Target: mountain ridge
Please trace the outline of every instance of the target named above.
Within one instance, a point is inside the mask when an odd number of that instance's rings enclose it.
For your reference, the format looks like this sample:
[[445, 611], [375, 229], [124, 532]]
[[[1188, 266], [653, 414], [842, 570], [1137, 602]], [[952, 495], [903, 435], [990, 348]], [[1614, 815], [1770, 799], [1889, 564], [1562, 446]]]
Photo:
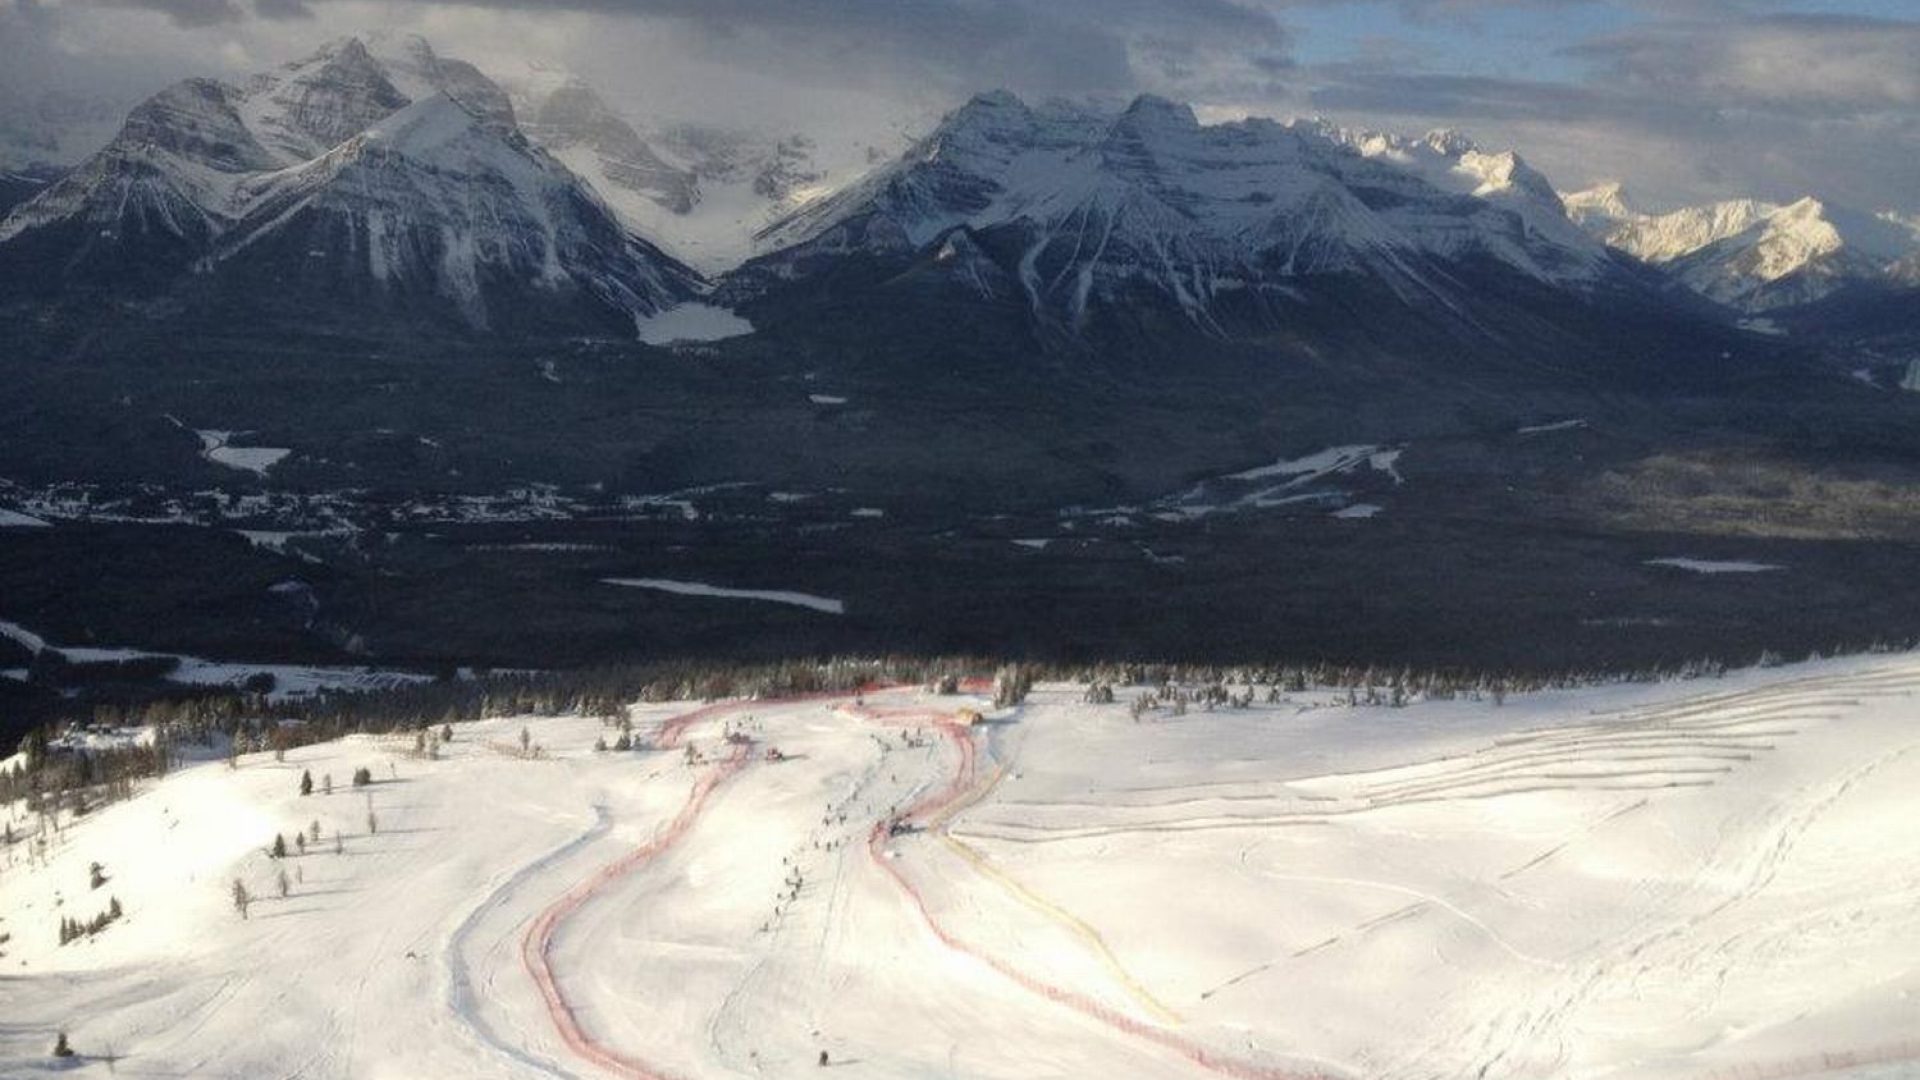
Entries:
[[[482, 331], [517, 325], [609, 332], [702, 292], [700, 277], [623, 227], [593, 191], [519, 132], [508, 96], [464, 62], [444, 61], [418, 38], [381, 43], [384, 60], [357, 38], [345, 38], [239, 86], [203, 79], [179, 82], [138, 106], [109, 145], [0, 221], [0, 261], [42, 271], [17, 275], [22, 287], [59, 293], [121, 287], [200, 298], [215, 294], [298, 319], [298, 302], [272, 291], [327, 282], [320, 294], [341, 296], [409, 322], [422, 313], [443, 325]], [[301, 244], [262, 243], [289, 236], [296, 218], [307, 226]], [[520, 318], [521, 309], [553, 308], [557, 317]], [[258, 256], [269, 249], [280, 255], [271, 265]]]
[[1672, 275], [1676, 281], [1700, 295], [1738, 311], [1757, 314], [1819, 302], [1853, 285], [1920, 286], [1920, 226], [1889, 212], [1868, 213], [1807, 196], [1783, 205], [1752, 199], [1732, 199], [1652, 215], [1635, 210], [1617, 181], [1564, 197], [1574, 220], [1604, 242]]

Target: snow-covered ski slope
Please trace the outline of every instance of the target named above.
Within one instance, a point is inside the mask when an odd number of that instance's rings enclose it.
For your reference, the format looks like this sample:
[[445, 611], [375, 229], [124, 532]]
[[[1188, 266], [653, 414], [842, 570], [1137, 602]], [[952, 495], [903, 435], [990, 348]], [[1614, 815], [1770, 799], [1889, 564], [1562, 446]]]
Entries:
[[[1043, 685], [1026, 704], [967, 727], [958, 710], [979, 700], [888, 689], [862, 698], [635, 707], [648, 750], [595, 753], [596, 718], [494, 720], [457, 727], [440, 761], [411, 757], [412, 738], [354, 739], [191, 768], [64, 829], [43, 863], [14, 848], [0, 873], [0, 1076], [54, 1072], [45, 1054], [59, 1028], [83, 1055], [114, 1054], [117, 1076], [368, 1077], [1769, 1077], [1914, 1076], [1920, 1055], [1920, 657], [1875, 656], [1727, 675], [1723, 680], [1347, 708], [1333, 693], [1294, 694], [1279, 704], [1134, 721], [1125, 705], [1080, 705], [1080, 689]], [[284, 864], [298, 878], [284, 901], [261, 849], [317, 820], [324, 839]], [[90, 940], [58, 946], [62, 914], [86, 918], [117, 896], [127, 915]], [[231, 879], [260, 896], [245, 922], [230, 905]], [[335, 781], [335, 794], [297, 795], [302, 769]], [[83, 1057], [75, 1075], [108, 1075], [104, 1056]], [[354, 768], [369, 767], [370, 788], [348, 789]], [[523, 757], [523, 724], [545, 752]], [[111, 879], [89, 890], [89, 862]]]

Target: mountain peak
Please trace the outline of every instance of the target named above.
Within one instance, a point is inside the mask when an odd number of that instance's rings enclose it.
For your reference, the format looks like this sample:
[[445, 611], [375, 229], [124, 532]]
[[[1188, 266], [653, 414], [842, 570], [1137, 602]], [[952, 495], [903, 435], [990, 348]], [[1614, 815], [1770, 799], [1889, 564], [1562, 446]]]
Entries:
[[1455, 129], [1445, 128], [1437, 128], [1429, 131], [1424, 135], [1421, 141], [1437, 152], [1445, 156], [1456, 157], [1481, 149], [1471, 137]]
[[431, 153], [483, 124], [482, 118], [445, 93], [436, 93], [418, 100], [369, 127], [363, 134], [365, 140], [384, 143], [396, 150], [411, 154]]
[[[1188, 105], [1142, 94], [1117, 114], [1029, 109], [1008, 94], [979, 96], [954, 113], [910, 154], [855, 186], [787, 218], [762, 234], [769, 251], [736, 280], [742, 288], [780, 287], [850, 254], [887, 260], [926, 255], [933, 265], [953, 265], [960, 256], [936, 246], [963, 226], [975, 250], [1000, 268], [993, 280], [1020, 293], [1040, 321], [1076, 333], [1099, 307], [1115, 310], [1155, 295], [1208, 333], [1231, 333], [1227, 325], [1257, 326], [1317, 286], [1369, 275], [1416, 307], [1467, 268], [1528, 279], [1528, 286], [1584, 289], [1613, 279], [1615, 264], [1602, 246], [1567, 220], [1554, 192], [1515, 155], [1464, 151], [1457, 158], [1421, 141], [1383, 137], [1372, 154], [1323, 126], [1254, 120], [1202, 125]], [[1452, 137], [1435, 141], [1454, 150], [1471, 143]]]
[[356, 35], [348, 35], [328, 42], [307, 56], [282, 65], [281, 71], [292, 72], [321, 71], [348, 72], [384, 76], [379, 69], [379, 63], [363, 38]]
[[1141, 94], [1134, 99], [1123, 112], [1119, 122], [1124, 124], [1137, 125], [1144, 123], [1180, 128], [1194, 128], [1200, 126], [1192, 109], [1189, 105], [1152, 94]]
[[974, 94], [962, 108], [999, 109], [1016, 109], [1023, 110], [1027, 108], [1026, 103], [1018, 96], [1009, 90], [1001, 88]]
[[351, 61], [371, 61], [371, 56], [362, 36], [350, 34], [327, 41], [306, 57], [292, 62], [285, 66], [301, 66], [314, 61], [323, 61], [339, 58]]
[[1824, 218], [1828, 213], [1827, 204], [1817, 196], [1806, 195], [1779, 208], [1773, 216], [1783, 220], [1804, 221], [1811, 221]]
[[[439, 56], [421, 39], [345, 37], [306, 57], [250, 79], [244, 90], [206, 79], [178, 84], [137, 107], [114, 142], [10, 216], [0, 237], [0, 277], [36, 259], [34, 244], [85, 236], [87, 259], [68, 259], [65, 276], [76, 283], [166, 292], [191, 276], [211, 281], [207, 303], [241, 302], [249, 311], [293, 313], [320, 297], [349, 319], [376, 312], [403, 320], [457, 320], [510, 333], [573, 333], [585, 326], [612, 333], [698, 290], [698, 277], [625, 229], [589, 187], [519, 131], [505, 93], [468, 63]], [[51, 239], [20, 241], [30, 231]]]
[[1644, 216], [1634, 209], [1623, 182], [1611, 179], [1581, 191], [1561, 194], [1560, 198], [1570, 219], [1592, 232], [1605, 225], [1641, 220]]

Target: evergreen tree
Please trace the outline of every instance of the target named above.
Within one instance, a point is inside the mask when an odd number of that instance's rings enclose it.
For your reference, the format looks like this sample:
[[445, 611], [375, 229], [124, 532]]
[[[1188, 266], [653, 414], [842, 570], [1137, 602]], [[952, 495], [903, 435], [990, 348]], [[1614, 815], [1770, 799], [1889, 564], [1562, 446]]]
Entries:
[[276, 859], [281, 859], [286, 857], [287, 853], [287, 847], [283, 836], [277, 832], [270, 852], [271, 856]]
[[75, 1056], [75, 1051], [69, 1046], [68, 1036], [65, 1031], [59, 1031], [52, 1053], [55, 1058], [65, 1058]]
[[304, 770], [300, 782], [300, 795], [304, 797], [312, 794], [314, 786], [314, 782], [309, 770]]
[[1006, 708], [1019, 704], [1024, 701], [1031, 688], [1033, 681], [1033, 671], [1024, 665], [1008, 665], [1003, 667], [996, 673], [994, 692], [994, 704], [996, 708]]
[[248, 916], [248, 909], [251, 901], [251, 897], [243, 882], [238, 878], [234, 878], [231, 884], [231, 892], [232, 902], [235, 908], [245, 921]]

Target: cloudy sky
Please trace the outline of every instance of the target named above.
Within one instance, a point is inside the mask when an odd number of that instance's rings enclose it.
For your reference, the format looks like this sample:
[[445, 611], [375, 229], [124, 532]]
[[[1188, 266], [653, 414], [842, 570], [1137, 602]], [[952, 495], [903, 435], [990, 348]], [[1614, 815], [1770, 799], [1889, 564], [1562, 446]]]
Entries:
[[1145, 90], [1191, 101], [1208, 117], [1325, 115], [1347, 124], [1408, 131], [1454, 126], [1493, 146], [1517, 148], [1566, 190], [1617, 177], [1650, 209], [1733, 194], [1785, 199], [1808, 193], [1865, 207], [1920, 211], [1920, 3], [1915, 0], [480, 0], [0, 0], [0, 124], [20, 130], [122, 106], [184, 74], [239, 75], [301, 55], [332, 36], [374, 29], [420, 31], [444, 51], [497, 73], [558, 64], [583, 73], [637, 115], [694, 118], [883, 139], [920, 124], [979, 88], [1007, 87], [1024, 94], [1122, 98]]

